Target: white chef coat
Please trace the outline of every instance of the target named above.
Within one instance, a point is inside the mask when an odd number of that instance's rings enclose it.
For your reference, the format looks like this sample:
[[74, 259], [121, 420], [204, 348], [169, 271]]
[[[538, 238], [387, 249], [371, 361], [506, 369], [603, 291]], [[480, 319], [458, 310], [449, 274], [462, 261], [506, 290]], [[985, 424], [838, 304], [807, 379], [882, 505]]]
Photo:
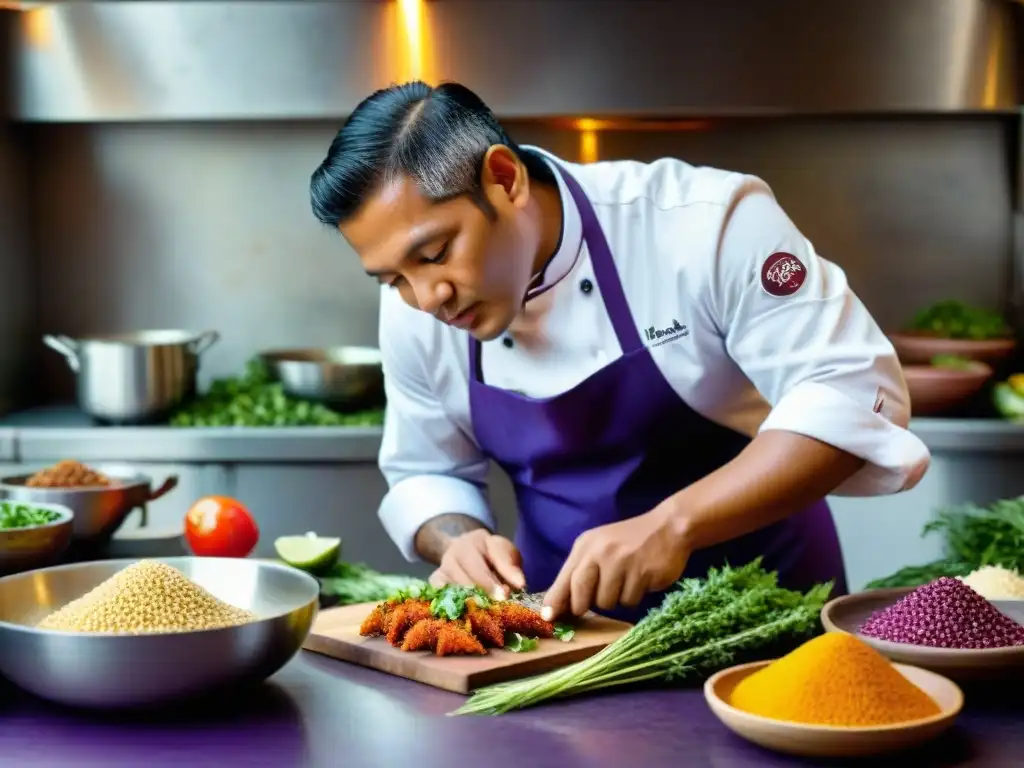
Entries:
[[[628, 161], [573, 165], [531, 146], [526, 148], [568, 168], [590, 199], [612, 252], [633, 317], [662, 374], [683, 401], [707, 419], [752, 436], [760, 430], [784, 430], [812, 437], [864, 459], [867, 464], [835, 492], [841, 495], [864, 496], [889, 494], [915, 486], [930, 461], [927, 447], [907, 429], [910, 399], [893, 347], [849, 286], [842, 268], [821, 258], [780, 207], [766, 184], [755, 177], [663, 159], [650, 164]], [[379, 464], [390, 488], [378, 511], [385, 529], [410, 561], [418, 559], [413, 538], [423, 523], [442, 513], [463, 513], [494, 529], [485, 486], [489, 463], [475, 441], [469, 410], [468, 334], [406, 305], [394, 289], [383, 287], [379, 331], [388, 401]], [[486, 384], [540, 398], [561, 394], [621, 356], [622, 352], [600, 296], [575, 203], [557, 172], [564, 226], [558, 250], [546, 268], [541, 286], [504, 337], [482, 344], [482, 375]], [[761, 267], [768, 258], [779, 251], [795, 255], [808, 271], [803, 285], [791, 296], [772, 296], [762, 286]], [[647, 340], [646, 328], [685, 327], [686, 331]]]

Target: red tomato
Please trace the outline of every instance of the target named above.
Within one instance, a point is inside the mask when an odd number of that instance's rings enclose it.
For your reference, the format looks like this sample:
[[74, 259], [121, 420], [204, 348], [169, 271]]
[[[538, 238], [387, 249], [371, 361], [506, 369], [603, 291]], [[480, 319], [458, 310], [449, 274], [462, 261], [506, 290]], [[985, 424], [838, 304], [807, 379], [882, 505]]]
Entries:
[[232, 498], [221, 496], [209, 496], [199, 500], [188, 511], [185, 518], [185, 536], [191, 550], [197, 556], [244, 558], [252, 552], [259, 540], [259, 531], [255, 521], [244, 505]]

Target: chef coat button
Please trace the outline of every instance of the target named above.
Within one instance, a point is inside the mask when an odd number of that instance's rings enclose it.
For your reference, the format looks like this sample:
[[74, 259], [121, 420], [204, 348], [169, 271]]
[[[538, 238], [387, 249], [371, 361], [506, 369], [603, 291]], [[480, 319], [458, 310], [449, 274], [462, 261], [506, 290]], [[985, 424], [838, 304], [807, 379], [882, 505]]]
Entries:
[[507, 336], [503, 338], [502, 342], [505, 347], [511, 349], [514, 345], [514, 340], [510, 337]]
[[593, 289], [593, 284], [590, 279], [585, 278], [580, 282], [580, 287], [581, 291], [585, 294], [590, 294]]

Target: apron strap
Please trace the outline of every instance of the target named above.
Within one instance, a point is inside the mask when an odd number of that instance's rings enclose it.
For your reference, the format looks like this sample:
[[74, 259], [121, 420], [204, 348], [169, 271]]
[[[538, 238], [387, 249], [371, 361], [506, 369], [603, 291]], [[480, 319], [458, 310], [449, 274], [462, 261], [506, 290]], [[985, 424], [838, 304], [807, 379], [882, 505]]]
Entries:
[[644, 345], [626, 298], [611, 251], [592, 204], [575, 178], [558, 164], [554, 164], [563, 178], [574, 200], [581, 217], [584, 239], [587, 245], [600, 293], [610, 320], [624, 355], [642, 349]]

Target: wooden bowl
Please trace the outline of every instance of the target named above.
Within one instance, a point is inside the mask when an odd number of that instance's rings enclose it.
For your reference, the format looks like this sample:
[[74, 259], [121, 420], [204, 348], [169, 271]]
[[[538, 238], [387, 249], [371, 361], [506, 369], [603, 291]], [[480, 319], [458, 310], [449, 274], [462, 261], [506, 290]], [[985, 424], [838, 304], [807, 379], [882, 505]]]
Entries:
[[[911, 665], [938, 673], [960, 682], [1005, 679], [1024, 680], [1024, 646], [990, 649], [968, 650], [937, 648], [890, 642], [862, 635], [857, 630], [873, 612], [889, 607], [916, 588], [906, 587], [856, 593], [831, 600], [822, 608], [821, 621], [826, 630], [853, 634], [894, 662]], [[1013, 605], [1024, 601], [996, 601], [992, 605], [1019, 623], [1024, 617], [1024, 603], [1020, 606]]]
[[705, 698], [710, 708], [724, 725], [738, 735], [758, 745], [775, 751], [807, 757], [828, 758], [862, 757], [882, 754], [917, 746], [938, 736], [952, 725], [963, 706], [963, 693], [955, 683], [937, 674], [910, 666], [894, 665], [897, 670], [931, 697], [939, 705], [940, 713], [928, 718], [887, 726], [847, 727], [793, 723], [750, 714], [731, 706], [728, 701], [737, 685], [744, 679], [773, 662], [763, 661], [736, 666], [717, 673], [706, 682], [704, 688]]
[[957, 339], [941, 338], [927, 332], [906, 331], [887, 334], [895, 349], [900, 360], [904, 365], [917, 364], [929, 364], [932, 359], [939, 355], [954, 355], [972, 360], [993, 364], [1008, 358], [1016, 348], [1018, 342], [1012, 338], [981, 340]]
[[912, 416], [926, 416], [942, 413], [964, 403], [977, 394], [993, 375], [993, 369], [987, 364], [973, 361], [964, 370], [936, 367], [928, 365], [903, 365], [903, 372], [910, 396]]

